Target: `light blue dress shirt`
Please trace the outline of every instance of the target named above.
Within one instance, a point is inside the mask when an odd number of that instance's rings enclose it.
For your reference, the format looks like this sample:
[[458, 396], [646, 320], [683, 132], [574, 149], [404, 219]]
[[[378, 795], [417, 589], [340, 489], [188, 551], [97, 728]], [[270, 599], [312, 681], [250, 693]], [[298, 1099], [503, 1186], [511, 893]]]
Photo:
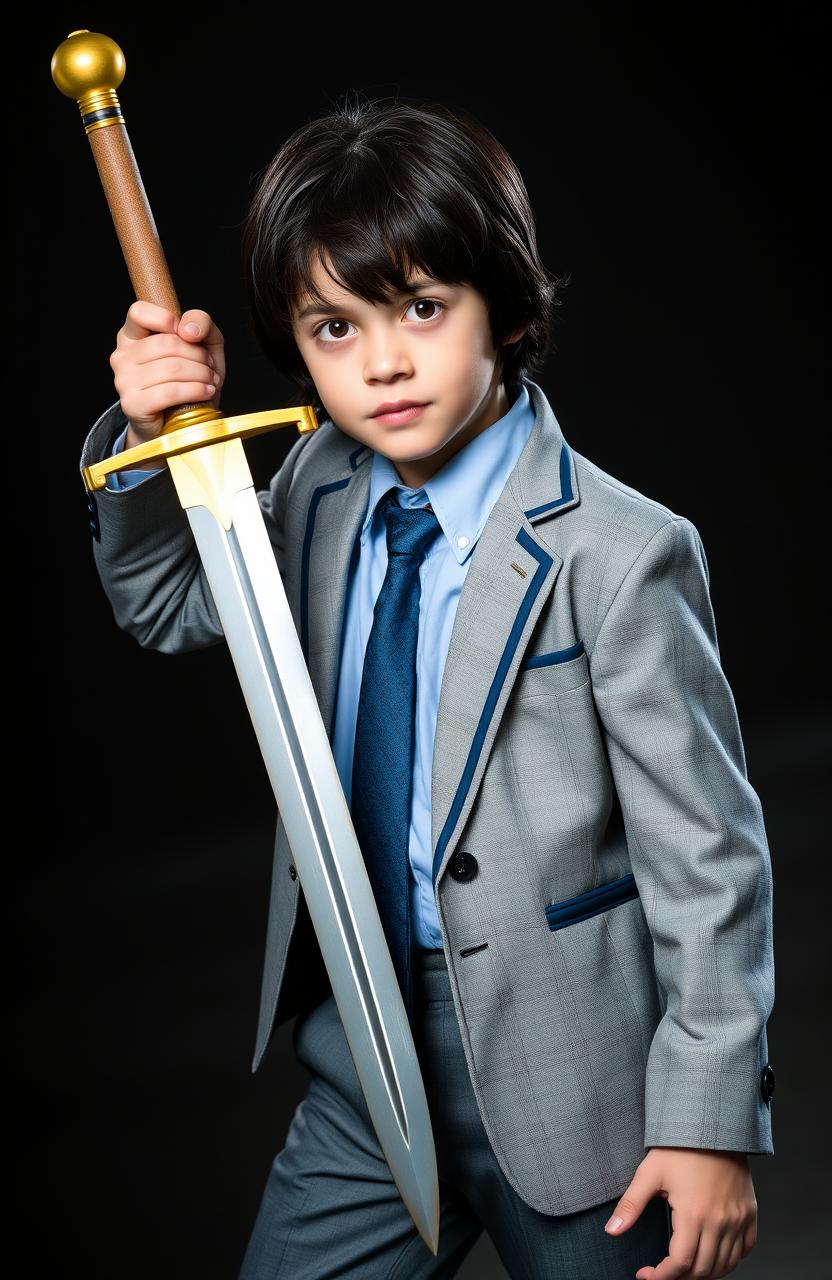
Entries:
[[[409, 839], [411, 932], [414, 946], [435, 949], [443, 947], [433, 890], [431, 824], [431, 778], [435, 729], [441, 684], [458, 602], [477, 540], [535, 424], [528, 389], [524, 386], [508, 413], [471, 440], [422, 487], [414, 489], [403, 484], [392, 462], [381, 453], [373, 453], [368, 507], [360, 533], [360, 552], [347, 589], [332, 743], [333, 755], [347, 802], [351, 802], [352, 765], [358, 703], [365, 651], [373, 619], [373, 612], [387, 569], [386, 527], [377, 503], [389, 489], [395, 488], [398, 504], [405, 507], [432, 506], [444, 536], [437, 536], [420, 567], [421, 590], [416, 658], [416, 714], [414, 765]], [[116, 473], [121, 479], [110, 487], [119, 488], [138, 483], [154, 472], [131, 471]], [[122, 449], [127, 428], [114, 444], [113, 454]]]
[[[106, 479], [106, 487], [111, 490], [120, 491], [135, 485], [166, 468], [162, 467], [158, 469], [129, 469], [122, 472], [109, 473]], [[125, 426], [124, 430], [116, 439], [111, 451], [111, 456], [124, 450], [128, 426]]]

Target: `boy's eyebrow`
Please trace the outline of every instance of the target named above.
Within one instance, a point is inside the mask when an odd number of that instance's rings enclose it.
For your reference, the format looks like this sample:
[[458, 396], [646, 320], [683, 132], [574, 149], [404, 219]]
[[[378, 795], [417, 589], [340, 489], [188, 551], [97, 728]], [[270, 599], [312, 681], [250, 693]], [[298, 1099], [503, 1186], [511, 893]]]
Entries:
[[[343, 310], [345, 304], [332, 304], [323, 305], [314, 302], [298, 313], [297, 320], [302, 320], [311, 315], [326, 315], [337, 314]], [[409, 296], [419, 289], [439, 285], [441, 281], [433, 277], [420, 277], [409, 283], [408, 288], [404, 292], [394, 291], [394, 296], [398, 298]]]

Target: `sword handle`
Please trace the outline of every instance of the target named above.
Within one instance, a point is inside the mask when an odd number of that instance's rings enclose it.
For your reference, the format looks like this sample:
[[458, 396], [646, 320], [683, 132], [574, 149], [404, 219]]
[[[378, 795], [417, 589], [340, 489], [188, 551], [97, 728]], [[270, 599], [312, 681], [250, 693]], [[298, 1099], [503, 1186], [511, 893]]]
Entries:
[[[77, 101], [136, 297], [166, 308], [179, 317], [181, 309], [129, 138], [116, 91], [125, 75], [126, 64], [122, 49], [106, 35], [79, 28], [68, 35], [51, 57], [52, 80], [63, 94]], [[171, 407], [165, 411], [163, 433], [175, 427], [174, 419], [186, 411], [192, 421], [219, 416], [219, 411], [203, 404], [187, 404]], [[194, 410], [203, 411], [194, 417]]]

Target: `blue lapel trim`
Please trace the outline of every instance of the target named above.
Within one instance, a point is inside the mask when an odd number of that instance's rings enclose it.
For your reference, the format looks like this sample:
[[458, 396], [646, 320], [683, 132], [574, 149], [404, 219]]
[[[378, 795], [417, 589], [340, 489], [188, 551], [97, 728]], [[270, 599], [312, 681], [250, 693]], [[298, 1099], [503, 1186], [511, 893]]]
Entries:
[[433, 879], [434, 885], [447, 843], [454, 828], [468, 792], [492, 716], [529, 613], [553, 560], [530, 536], [522, 526], [514, 538], [528, 553], [538, 560], [539, 566], [531, 579], [510, 632], [481, 714], [462, 776], [444, 826], [438, 840], [433, 865]]
[[361, 445], [349, 455], [349, 464], [353, 472], [363, 463], [364, 459], [362, 456], [360, 463], [358, 460], [363, 453], [368, 453], [372, 452], [369, 447], [365, 445]]
[[560, 477], [561, 497], [553, 501], [528, 510], [524, 513], [528, 519], [555, 508], [571, 500], [574, 495], [572, 487], [571, 462], [570, 463], [571, 454], [568, 446], [564, 440], [561, 450], [559, 467]]
[[[305, 661], [308, 665], [308, 591], [310, 551], [319, 502], [328, 494], [343, 488], [350, 483], [352, 475], [344, 479], [319, 486], [314, 490], [310, 501], [302, 550], [301, 577], [300, 591], [301, 601], [301, 642]], [[359, 450], [350, 455], [351, 464], [355, 456]]]

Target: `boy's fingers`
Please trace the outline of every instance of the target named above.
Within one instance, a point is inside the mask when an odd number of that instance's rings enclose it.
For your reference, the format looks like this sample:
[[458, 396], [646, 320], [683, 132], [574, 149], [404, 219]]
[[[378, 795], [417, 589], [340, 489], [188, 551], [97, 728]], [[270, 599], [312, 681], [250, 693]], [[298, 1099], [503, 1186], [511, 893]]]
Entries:
[[[224, 337], [207, 312], [195, 308], [183, 313], [178, 322], [176, 333], [181, 337], [204, 348], [214, 369], [219, 373], [221, 380], [225, 378], [225, 364]], [[191, 325], [196, 326], [196, 332], [187, 331]]]
[[123, 329], [124, 337], [137, 340], [145, 337], [152, 333], [177, 332], [177, 319], [169, 309], [143, 300], [136, 300], [129, 307]]
[[[209, 362], [224, 381], [225, 374], [224, 336], [205, 310], [190, 309], [178, 317], [168, 309], [144, 300], [136, 300], [129, 308], [124, 326], [120, 332], [118, 342], [119, 346], [143, 339], [153, 334], [171, 333], [193, 345], [202, 347], [208, 356]], [[195, 326], [196, 332], [189, 332], [190, 325]], [[148, 360], [158, 358], [147, 355]]]
[[224, 340], [222, 334], [213, 321], [208, 313], [202, 310], [192, 309], [183, 313], [176, 325], [175, 332], [181, 337], [191, 342], [198, 343], [209, 350], [221, 348]]
[[[190, 309], [177, 318], [169, 309], [143, 300], [136, 300], [129, 307], [123, 331], [125, 337], [136, 340], [154, 333], [172, 332], [183, 339], [203, 346], [210, 351], [223, 349], [224, 336], [205, 310]], [[191, 325], [195, 326], [196, 332], [190, 330]]]

